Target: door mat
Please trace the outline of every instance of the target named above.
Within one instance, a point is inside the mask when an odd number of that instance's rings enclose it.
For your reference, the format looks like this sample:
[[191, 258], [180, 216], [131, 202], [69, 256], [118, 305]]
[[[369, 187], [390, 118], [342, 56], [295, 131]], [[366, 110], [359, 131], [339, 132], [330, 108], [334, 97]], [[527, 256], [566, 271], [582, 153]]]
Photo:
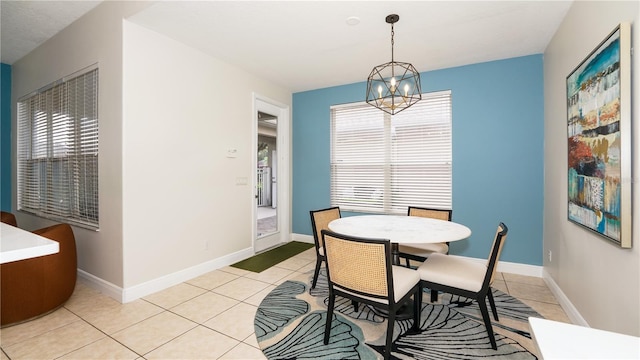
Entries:
[[311, 248], [314, 247], [314, 244], [293, 241], [278, 247], [231, 265], [233, 267], [259, 273], [287, 259]]

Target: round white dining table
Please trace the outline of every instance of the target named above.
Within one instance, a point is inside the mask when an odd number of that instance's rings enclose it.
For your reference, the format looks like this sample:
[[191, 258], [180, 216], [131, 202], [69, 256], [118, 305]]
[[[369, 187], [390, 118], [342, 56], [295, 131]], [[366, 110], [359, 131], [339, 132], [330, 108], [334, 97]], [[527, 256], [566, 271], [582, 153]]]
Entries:
[[357, 216], [343, 217], [332, 221], [327, 225], [331, 231], [345, 235], [366, 238], [387, 239], [391, 241], [394, 254], [394, 263], [398, 265], [398, 244], [408, 245], [415, 244], [450, 242], [466, 239], [471, 236], [471, 230], [467, 227], [458, 223], [436, 219], [415, 216], [397, 215], [363, 215]]

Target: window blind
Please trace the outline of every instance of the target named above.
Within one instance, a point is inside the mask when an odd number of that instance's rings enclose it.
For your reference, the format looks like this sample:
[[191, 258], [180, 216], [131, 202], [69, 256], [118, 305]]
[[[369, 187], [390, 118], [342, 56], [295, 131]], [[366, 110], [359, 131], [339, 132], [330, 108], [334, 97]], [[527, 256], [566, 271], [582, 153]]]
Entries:
[[406, 213], [408, 206], [418, 206], [450, 209], [452, 205], [451, 104], [451, 91], [422, 94], [422, 100], [400, 113], [392, 116], [363, 102], [331, 107], [331, 206], [340, 206], [344, 210], [377, 213]]
[[98, 177], [98, 68], [93, 68], [60, 80], [19, 100], [17, 117], [18, 127], [17, 169], [18, 179], [18, 209], [43, 217], [66, 222], [93, 229], [99, 228]]

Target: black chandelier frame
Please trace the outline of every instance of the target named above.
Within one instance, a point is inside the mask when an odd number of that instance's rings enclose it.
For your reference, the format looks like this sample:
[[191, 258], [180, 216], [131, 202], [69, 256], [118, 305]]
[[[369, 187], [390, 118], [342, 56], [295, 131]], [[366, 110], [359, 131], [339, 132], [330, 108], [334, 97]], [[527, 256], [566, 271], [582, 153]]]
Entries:
[[391, 14], [386, 17], [385, 21], [391, 25], [391, 61], [374, 67], [367, 79], [367, 89], [366, 102], [375, 107], [392, 115], [394, 115], [411, 106], [422, 99], [420, 79], [420, 74], [411, 63], [403, 62], [394, 61], [394, 24], [399, 20], [399, 16], [395, 14]]

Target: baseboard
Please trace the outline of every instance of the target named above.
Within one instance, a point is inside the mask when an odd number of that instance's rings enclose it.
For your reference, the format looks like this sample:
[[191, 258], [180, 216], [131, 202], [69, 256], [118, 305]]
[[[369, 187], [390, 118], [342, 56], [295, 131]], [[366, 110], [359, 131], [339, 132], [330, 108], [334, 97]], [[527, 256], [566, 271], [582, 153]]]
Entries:
[[[542, 266], [538, 266], [526, 264], [516, 263], [511, 262], [499, 261], [497, 270], [500, 272], [504, 272], [528, 276], [532, 276], [542, 278], [543, 276], [543, 270]], [[309, 243], [314, 243], [314, 239], [312, 235], [292, 233], [291, 238], [292, 241], [297, 241]], [[450, 255], [461, 257], [473, 261], [486, 263], [487, 260], [455, 255]]]
[[172, 273], [141, 284], [126, 288], [122, 288], [114, 285], [82, 270], [78, 270], [78, 274], [82, 281], [88, 286], [122, 303], [127, 303], [197, 277], [211, 271], [230, 265], [254, 255], [253, 248], [250, 247], [231, 254]]
[[122, 288], [102, 279], [80, 269], [77, 270], [78, 277], [81, 282], [89, 287], [102, 293], [122, 303], [122, 298], [123, 290]]
[[517, 263], [503, 261], [499, 261], [497, 271], [502, 272], [515, 274], [529, 276], [537, 277], [541, 278], [543, 274], [543, 267], [541, 266]]
[[557, 284], [546, 270], [543, 270], [543, 278], [548, 287], [558, 301], [558, 302], [565, 312], [572, 323], [578, 325], [586, 327], [590, 327], [586, 320], [582, 316]]
[[[542, 278], [543, 270], [542, 266], [531, 265], [518, 263], [508, 262], [500, 260], [498, 263], [497, 271], [502, 272], [515, 274]], [[449, 256], [462, 258], [479, 263], [486, 264], [487, 259], [482, 259], [456, 255], [449, 255]]]
[[301, 242], [314, 244], [314, 239], [312, 235], [300, 234], [292, 233], [291, 236], [291, 241], [297, 241]]
[[[540, 277], [544, 280], [550, 290], [558, 301], [558, 303], [563, 309], [573, 324], [589, 327], [588, 324], [561, 289], [555, 282], [547, 271], [541, 266], [532, 265], [499, 261], [497, 271], [528, 276]], [[487, 259], [478, 259], [465, 257], [465, 258], [479, 262], [485, 263]]]
[[[178, 284], [209, 272], [232, 264], [254, 255], [253, 248], [247, 248], [236, 252], [150, 281], [124, 289], [84, 271], [79, 269], [78, 274], [80, 280], [90, 287], [122, 303], [127, 303]], [[589, 326], [584, 319], [544, 268], [540, 266], [509, 262], [499, 261], [497, 271], [543, 278], [546, 283], [571, 321], [575, 324]], [[291, 240], [308, 243], [315, 243], [312, 235], [291, 233]], [[485, 263], [487, 259], [481, 259], [459, 256], [473, 261]]]
[[250, 247], [234, 253], [199, 264], [192, 267], [175, 272], [147, 282], [124, 289], [121, 302], [126, 303], [135, 300], [189, 280], [214, 270], [230, 265], [254, 255], [254, 249]]

